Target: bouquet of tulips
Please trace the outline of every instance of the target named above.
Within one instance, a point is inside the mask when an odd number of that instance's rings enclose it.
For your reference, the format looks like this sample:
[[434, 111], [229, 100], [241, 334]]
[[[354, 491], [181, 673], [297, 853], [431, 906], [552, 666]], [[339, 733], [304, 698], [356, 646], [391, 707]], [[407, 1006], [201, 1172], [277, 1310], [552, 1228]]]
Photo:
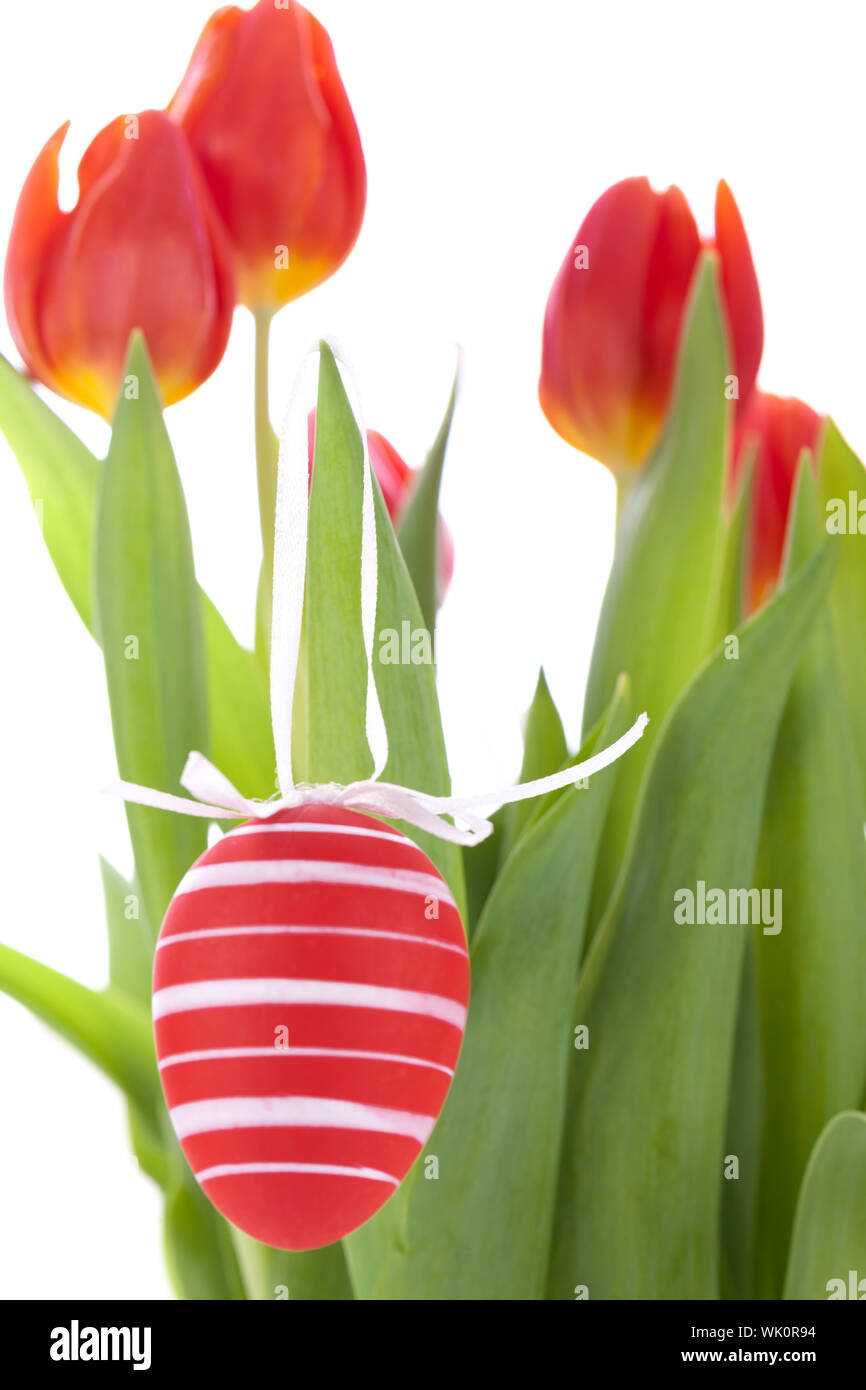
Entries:
[[[258, 1161], [254, 1221], [227, 1220], [214, 1166], [196, 1180], [187, 1104], [167, 1107], [150, 1011], [157, 937], [208, 856], [208, 817], [128, 803], [134, 879], [103, 863], [111, 981], [99, 992], [0, 945], [0, 986], [75, 1046], [124, 1092], [139, 1168], [164, 1194], [166, 1259], [181, 1299], [822, 1299], [866, 1296], [866, 631], [866, 490], [862, 466], [831, 421], [757, 386], [764, 331], [757, 279], [737, 204], [719, 184], [714, 238], [703, 240], [683, 194], [634, 177], [609, 188], [585, 216], [552, 287], [544, 323], [539, 398], [544, 415], [567, 442], [612, 470], [618, 490], [616, 549], [593, 649], [581, 749], [570, 749], [543, 674], [527, 717], [521, 784], [541, 780], [537, 796], [501, 807], [484, 835], [413, 822], [400, 803], [340, 825], [394, 847], [443, 890], [425, 897], [430, 958], [390, 1011], [428, 1009], [458, 1064], [386, 1050], [328, 1048], [330, 1101], [292, 1110], [311, 1095], [289, 1039], [270, 1128], [319, 1127], [339, 1155], [342, 1130], [384, 1132], [393, 1174], [340, 1162], [283, 1163], [295, 1186], [270, 1186], [274, 1166]], [[268, 696], [279, 589], [278, 446], [267, 401], [268, 327], [277, 310], [331, 276], [350, 253], [364, 217], [366, 172], [358, 132], [325, 29], [295, 1], [261, 0], [252, 10], [221, 9], [206, 26], [169, 108], [120, 117], [96, 136], [80, 163], [78, 204], [66, 213], [56, 203], [62, 126], [39, 154], [21, 193], [6, 258], [5, 310], [25, 371], [0, 360], [0, 425], [42, 510], [44, 543], [77, 614], [103, 654], [119, 773], [124, 782], [178, 796], [187, 754], [199, 749], [254, 808], [270, 806], [277, 785]], [[300, 786], [345, 788], [370, 782], [367, 665], [387, 733], [385, 784], [444, 799], [450, 784], [429, 647], [453, 566], [453, 543], [437, 508], [454, 398], [422, 470], [411, 471], [383, 435], [363, 432], [337, 361], [323, 345], [301, 499], [311, 478], [302, 580], [303, 619], [289, 739]], [[163, 412], [218, 369], [239, 303], [255, 315], [256, 451], [263, 551], [254, 651], [242, 646], [196, 581], [187, 512]], [[50, 407], [39, 386], [93, 409], [112, 424], [108, 457], [98, 460]], [[362, 639], [364, 543], [371, 516], [379, 570], [372, 655]], [[620, 759], [580, 780], [579, 764], [617, 743], [645, 709], [648, 731]], [[439, 956], [471, 963], [469, 1009], [456, 1013]], [[402, 933], [377, 948], [384, 980], [403, 980]], [[346, 1217], [338, 1179], [376, 1193]], [[229, 843], [238, 818], [221, 799], [209, 817]], [[186, 1064], [194, 1104], [211, 1104], [208, 1077]], [[376, 1104], [358, 1104], [358, 1075], [376, 1065]], [[347, 985], [334, 954], [313, 982]], [[280, 947], [283, 974], [301, 969], [293, 937]], [[305, 1223], [328, 1237], [278, 1238]]]

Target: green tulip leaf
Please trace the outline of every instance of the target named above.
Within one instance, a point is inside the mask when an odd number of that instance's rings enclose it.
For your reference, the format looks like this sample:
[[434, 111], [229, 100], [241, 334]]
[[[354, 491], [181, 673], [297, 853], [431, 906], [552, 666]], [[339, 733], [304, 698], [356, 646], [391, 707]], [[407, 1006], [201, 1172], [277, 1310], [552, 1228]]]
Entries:
[[200, 595], [207, 676], [210, 741], [214, 763], [245, 796], [267, 800], [275, 790], [275, 772], [268, 692], [264, 672], [255, 654], [239, 644], [218, 610], [202, 590]]
[[[323, 343], [319, 381], [315, 462], [310, 504], [305, 610], [306, 748], [303, 758], [305, 780], [349, 782], [369, 775], [373, 767], [365, 733], [366, 665], [361, 625], [360, 576], [362, 480], [360, 435], [330, 349]], [[402, 656], [404, 630], [413, 636], [427, 631], [379, 489], [374, 477], [379, 580], [374, 661], [376, 683], [389, 739], [389, 756], [382, 780], [437, 794], [447, 794], [450, 784], [432, 660], [392, 661], [385, 659], [387, 634], [394, 634]], [[405, 826], [446, 879], [460, 906], [465, 898], [461, 856], [458, 847]], [[416, 655], [424, 655], [423, 643], [417, 644]]]
[[633, 758], [622, 768], [600, 856], [591, 915], [597, 921], [605, 907], [623, 856], [642, 774], [663, 719], [715, 640], [726, 536], [723, 502], [728, 404], [725, 398], [727, 355], [713, 257], [706, 255], [697, 271], [687, 316], [672, 405], [667, 425], [655, 452], [621, 498], [614, 560], [604, 599], [590, 669], [584, 713], [585, 732], [598, 721], [611, 698], [620, 672], [628, 672], [636, 708], [648, 712], [652, 721]]
[[90, 578], [94, 499], [101, 465], [78, 438], [39, 397], [26, 379], [0, 356], [0, 427], [18, 461], [40, 519], [43, 537], [65, 589], [86, 626], [91, 626], [91, 585]]
[[730, 513], [724, 547], [722, 571], [718, 594], [718, 604], [715, 616], [715, 639], [718, 643], [734, 633], [747, 614], [747, 579], [749, 526], [753, 492], [754, 460], [752, 456], [744, 468]]
[[[140, 892], [106, 861], [100, 858], [109, 937], [109, 982], [112, 989], [136, 1002], [149, 1021], [150, 1011], [153, 941], [150, 929], [144, 918]], [[169, 1166], [164, 1145], [164, 1116], [157, 1100], [156, 1114], [144, 1112], [134, 1101], [127, 1099], [127, 1116], [132, 1148], [142, 1170], [164, 1189], [169, 1181]], [[155, 1097], [159, 1089], [154, 1057], [153, 1087]]]
[[866, 1297], [866, 1114], [848, 1111], [833, 1118], [816, 1141], [799, 1194], [784, 1293], [785, 1300], [818, 1300]]
[[[764, 1129], [760, 1188], [757, 1297], [779, 1298], [782, 1289], [792, 1220], [804, 1170], [817, 1137], [832, 1115], [860, 1104], [866, 1082], [866, 1031], [863, 1026], [866, 970], [866, 848], [857, 761], [840, 678], [836, 638], [829, 608], [819, 616], [805, 645], [778, 734], [769, 778], [757, 871], [759, 881], [778, 892], [784, 913], [777, 934], [757, 934], [756, 943], [765, 1089]], [[804, 455], [793, 497], [784, 582], [827, 540], [808, 456]]]
[[504, 822], [504, 812], [509, 808], [505, 807], [489, 818], [494, 827], [494, 832], [478, 845], [463, 847], [462, 852], [466, 899], [466, 915], [464, 919], [468, 940], [472, 940], [480, 917], [500, 867], [500, 846]]
[[181, 1157], [175, 1183], [166, 1200], [164, 1216], [164, 1245], [169, 1275], [179, 1297], [184, 1300], [207, 1301], [239, 1301], [247, 1297], [234, 1246], [232, 1228], [220, 1218]]
[[101, 991], [92, 990], [43, 964], [4, 945], [0, 945], [0, 989], [23, 1005], [98, 1067], [148, 1116], [156, 1119], [159, 1096], [153, 1042], [149, 1014], [141, 1005], [112, 987]]
[[338, 1243], [312, 1251], [298, 1252], [275, 1249], [252, 1240], [237, 1229], [234, 1233], [237, 1253], [247, 1292], [247, 1297], [259, 1301], [283, 1300], [300, 1301], [347, 1301], [354, 1299], [342, 1246]]
[[367, 666], [362, 633], [360, 575], [362, 512], [361, 438], [344, 394], [336, 365], [328, 349], [322, 345], [319, 380], [314, 461], [308, 525], [308, 552], [305, 591], [305, 695], [303, 707], [306, 715], [303, 780], [314, 782], [347, 782], [370, 775], [373, 764], [366, 737]]
[[[738, 1155], [740, 1171], [738, 1180], [724, 1182], [722, 1201], [722, 1262], [723, 1298], [750, 1298], [753, 1285], [761, 1138], [763, 1118], [763, 1076], [754, 941], [748, 941], [745, 951], [729, 1098], [726, 1152]], [[747, 610], [748, 544], [751, 515], [756, 449], [752, 450], [745, 463], [730, 516], [715, 633], [719, 642], [728, 642]]]
[[149, 1008], [152, 990], [153, 952], [153, 934], [144, 914], [140, 891], [136, 885], [130, 883], [101, 856], [100, 862], [109, 938], [109, 980], [113, 987]]
[[[724, 1180], [725, 1128], [747, 927], [699, 923], [701, 886], [724, 894], [751, 888], [762, 803], [773, 742], [790, 682], [832, 577], [831, 555], [821, 554], [739, 634], [739, 658], [730, 661], [723, 650], [712, 655], [689, 684], [656, 736], [622, 875], [587, 957], [577, 989], [574, 1024], [587, 1029], [588, 1047], [572, 1054], [569, 1102], [551, 1268], [550, 1297], [567, 1300], [583, 1289], [593, 1299], [713, 1299], [719, 1297], [721, 1186]], [[697, 924], [687, 924], [689, 893]]]
[[866, 476], [863, 465], [847, 444], [831, 420], [826, 427], [819, 462], [819, 495], [825, 526], [839, 555], [838, 572], [831, 600], [831, 608], [836, 634], [836, 650], [848, 720], [853, 737], [863, 796], [863, 805], [866, 810], [866, 645], [861, 637], [866, 630], [866, 504], [860, 514], [859, 507], [866, 502]]
[[[298, 683], [304, 719], [295, 721], [295, 759], [306, 780], [349, 782], [370, 775], [372, 764], [365, 734], [366, 667], [361, 624], [360, 583], [362, 477], [362, 442], [331, 351], [321, 344], [315, 458], [310, 504], [304, 628], [304, 659]], [[449, 780], [432, 662], [389, 664], [378, 659], [382, 649], [376, 640], [375, 678], [389, 739], [389, 756], [383, 779], [440, 795], [448, 792]], [[377, 640], [389, 632], [402, 636], [404, 622], [412, 634], [423, 628], [423, 618], [378, 487], [374, 479], [379, 580], [376, 625]], [[353, 1285], [360, 1298], [368, 1298], [384, 1253], [398, 1240], [404, 1196], [399, 1190], [383, 1210], [347, 1241]], [[459, 906], [466, 900], [459, 848], [407, 828], [447, 880]]]
[[[518, 803], [504, 806], [490, 818], [495, 831], [478, 845], [464, 848], [463, 855], [467, 902], [467, 934], [471, 942], [485, 904], [498, 873], [526, 826], [539, 813], [544, 799], [536, 802]], [[526, 717], [524, 736], [524, 753], [519, 781], [525, 782], [557, 772], [567, 760], [567, 747], [561, 719], [552, 698], [542, 669], [539, 676], [532, 702]]]
[[[102, 464], [34, 391], [28, 381], [0, 356], [0, 426], [18, 460], [30, 492], [41, 515], [43, 538], [59, 577], [88, 630], [94, 629], [91, 599], [94, 516]], [[264, 675], [254, 655], [239, 644], [208, 597], [201, 591], [207, 673], [212, 754], [217, 764], [245, 795], [266, 797], [272, 793], [274, 776], [268, 701]]]
[[[619, 763], [594, 776], [589, 787], [569, 789], [524, 832], [495, 882], [472, 944], [472, 995], [464, 1043], [451, 1092], [426, 1151], [407, 1180], [409, 1202], [402, 1249], [395, 1246], [379, 1273], [375, 1296], [388, 1299], [515, 1300], [544, 1298], [556, 1195], [559, 1154], [565, 1111], [568, 1058], [577, 1044], [572, 1029], [573, 993], [585, 926], [594, 861]], [[580, 751], [583, 758], [618, 739], [629, 723], [625, 686], [622, 682], [600, 734]], [[437, 1160], [436, 1180], [425, 1180], [432, 1157]]]
[[757, 1216], [762, 1128], [764, 1109], [764, 1087], [754, 941], [750, 939], [745, 946], [729, 1094], [725, 1153], [736, 1155], [739, 1167], [738, 1178], [723, 1183], [721, 1220], [722, 1226], [721, 1273], [728, 1286], [723, 1285], [723, 1297], [742, 1299], [752, 1297], [757, 1231]]
[[[105, 666], [118, 767], [122, 779], [167, 792], [180, 793], [179, 778], [190, 750], [209, 751], [201, 615], [195, 583], [190, 533], [183, 494], [144, 343], [138, 336], [132, 342], [125, 375], [139, 384], [134, 398], [121, 394], [98, 496], [95, 556], [95, 610]], [[127, 803], [126, 812], [148, 919], [156, 929], [184, 872], [206, 847], [206, 825], [203, 820]]]
[[[527, 717], [524, 741], [524, 752], [519, 781], [525, 783], [557, 772], [567, 760], [568, 752], [563, 726], [542, 670], [539, 674], [537, 685]], [[507, 806], [504, 810], [504, 819], [499, 858], [500, 863], [504, 863], [523, 831], [538, 809], [538, 802], [528, 801]]]

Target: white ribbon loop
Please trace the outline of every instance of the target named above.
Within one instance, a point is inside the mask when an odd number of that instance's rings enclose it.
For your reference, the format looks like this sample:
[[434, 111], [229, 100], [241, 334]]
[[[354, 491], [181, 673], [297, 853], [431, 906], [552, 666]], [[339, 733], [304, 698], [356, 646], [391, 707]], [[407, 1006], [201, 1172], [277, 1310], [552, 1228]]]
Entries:
[[[445, 841], [470, 846], [481, 842], [493, 832], [492, 821], [471, 814], [472, 807], [508, 804], [534, 798], [576, 784], [610, 765], [640, 739], [648, 721], [643, 713], [628, 732], [613, 744], [584, 760], [549, 776], [507, 788], [466, 797], [437, 796], [371, 778], [344, 786], [339, 784], [295, 785], [287, 795], [264, 801], [245, 799], [222, 773], [197, 751], [189, 755], [180, 783], [190, 791], [195, 801], [119, 781], [107, 790], [137, 804], [215, 819], [265, 819], [283, 810], [309, 804], [327, 804], [404, 821]], [[447, 815], [454, 817], [463, 827], [441, 819]]]
[[376, 524], [372, 473], [358, 395], [342, 357], [331, 348], [361, 436], [363, 454], [362, 538], [360, 564], [361, 618], [367, 665], [366, 732], [374, 767], [370, 778], [350, 784], [296, 785], [293, 778], [291, 745], [293, 705], [302, 631], [308, 538], [309, 462], [307, 404], [312, 395], [311, 369], [321, 353], [317, 346], [306, 357], [290, 397], [280, 440], [276, 502], [270, 671], [270, 698], [279, 794], [266, 802], [245, 798], [223, 773], [198, 752], [190, 752], [180, 780], [193, 800], [119, 780], [105, 790], [132, 803], [208, 819], [265, 819], [283, 810], [311, 804], [326, 804], [403, 821], [445, 841], [470, 846], [487, 838], [495, 828], [489, 820], [473, 814], [473, 810], [528, 800], [577, 783], [613, 763], [640, 739], [649, 720], [645, 713], [613, 744], [579, 763], [546, 777], [496, 791], [460, 797], [434, 795], [379, 780], [388, 758], [387, 733], [375, 683], [373, 662], [378, 586]]

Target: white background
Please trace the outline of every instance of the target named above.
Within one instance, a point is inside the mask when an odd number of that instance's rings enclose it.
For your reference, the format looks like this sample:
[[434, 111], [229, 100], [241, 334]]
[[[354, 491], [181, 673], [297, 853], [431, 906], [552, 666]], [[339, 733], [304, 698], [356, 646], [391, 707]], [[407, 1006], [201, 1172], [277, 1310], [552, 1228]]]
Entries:
[[[512, 778], [520, 760], [520, 720], [543, 662], [573, 740], [578, 732], [582, 688], [612, 544], [614, 488], [603, 468], [572, 451], [550, 430], [535, 400], [541, 323], [549, 285], [589, 205], [611, 182], [635, 173], [684, 187], [704, 231], [711, 231], [715, 180], [726, 176], [743, 211], [761, 280], [766, 324], [763, 385], [830, 412], [861, 455], [866, 444], [862, 318], [866, 307], [861, 44], [850, 0], [821, 3], [629, 4], [494, 0], [315, 0], [312, 8], [330, 30], [362, 135], [369, 171], [369, 209], [359, 245], [338, 276], [278, 317], [274, 332], [272, 402], [279, 417], [296, 363], [315, 336], [334, 335], [357, 366], [368, 424], [385, 432], [413, 466], [421, 462], [444, 409], [457, 341], [464, 349], [465, 375], [442, 496], [456, 544], [458, 568], [441, 620], [439, 654], [443, 714], [456, 787], [468, 790]], [[105, 979], [106, 955], [97, 851], [129, 868], [123, 812], [95, 794], [114, 772], [100, 658], [53, 575], [15, 462], [0, 438], [0, 593], [2, 597], [2, 940], [96, 987]], [[11, 1002], [0, 997], [0, 1297], [168, 1297], [161, 1260], [158, 1198], [129, 1157], [120, 1101], [100, 1075]], [[207, 0], [43, 0], [4, 6], [0, 39], [0, 241], [4, 244], [20, 185], [46, 137], [69, 116], [63, 204], [75, 202], [74, 165], [94, 133], [112, 117], [167, 102], [211, 7]], [[228, 354], [210, 383], [168, 414], [191, 512], [199, 576], [242, 638], [250, 638], [258, 549], [251, 419], [251, 320], [239, 309]], [[105, 449], [106, 428], [87, 413], [52, 401], [96, 450]], [[4, 324], [0, 348], [17, 360]]]

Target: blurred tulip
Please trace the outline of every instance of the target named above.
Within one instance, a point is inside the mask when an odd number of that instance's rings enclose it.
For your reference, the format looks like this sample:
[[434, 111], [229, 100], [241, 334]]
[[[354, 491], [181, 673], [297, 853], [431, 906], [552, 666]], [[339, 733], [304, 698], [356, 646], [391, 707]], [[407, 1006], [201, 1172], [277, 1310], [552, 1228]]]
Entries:
[[689, 289], [702, 246], [714, 247], [720, 259], [722, 296], [742, 409], [754, 386], [762, 350], [763, 324], [757, 279], [739, 211], [725, 182], [718, 183], [714, 241], [702, 242], [693, 214], [678, 187], [655, 193], [646, 178], [629, 178], [609, 188], [590, 209], [556, 278], [546, 309], [539, 397], [548, 421], [569, 443], [607, 464], [614, 472], [627, 473], [643, 463], [659, 437], [670, 402]]
[[216, 212], [183, 137], [163, 112], [147, 111], [137, 116], [119, 117], [99, 133], [84, 154], [78, 170], [79, 198], [69, 213], [58, 209], [58, 161], [68, 122], [49, 139], [28, 175], [19, 199], [8, 246], [4, 286], [7, 315], [15, 344], [33, 375], [54, 390], [108, 418], [113, 412], [132, 330], [142, 329], [164, 399], [168, 405], [193, 391], [218, 365], [228, 340], [234, 303], [234, 287], [230, 256]]
[[366, 171], [356, 124], [337, 70], [332, 44], [326, 30], [299, 3], [262, 0], [249, 11], [230, 6], [217, 11], [206, 24], [169, 110], [182, 127], [195, 152], [229, 234], [235, 257], [240, 301], [256, 312], [271, 312], [327, 279], [341, 265], [357, 239], [366, 201]]
[[[415, 485], [417, 472], [409, 467], [386, 438], [378, 432], [370, 430], [367, 434], [368, 450], [372, 467], [393, 525], [397, 528]], [[446, 524], [440, 516], [438, 527], [438, 605], [442, 604], [452, 578], [454, 565], [454, 549], [453, 540]], [[309, 461], [311, 480], [315, 445], [315, 411], [311, 411], [308, 418]]]
[[812, 408], [795, 398], [783, 398], [756, 389], [735, 433], [730, 488], [734, 492], [747, 459], [754, 454], [755, 459], [746, 592], [747, 613], [753, 613], [769, 599], [778, 582], [783, 559], [789, 511], [799, 458], [804, 449], [810, 450], [815, 468], [818, 443], [824, 420]]

